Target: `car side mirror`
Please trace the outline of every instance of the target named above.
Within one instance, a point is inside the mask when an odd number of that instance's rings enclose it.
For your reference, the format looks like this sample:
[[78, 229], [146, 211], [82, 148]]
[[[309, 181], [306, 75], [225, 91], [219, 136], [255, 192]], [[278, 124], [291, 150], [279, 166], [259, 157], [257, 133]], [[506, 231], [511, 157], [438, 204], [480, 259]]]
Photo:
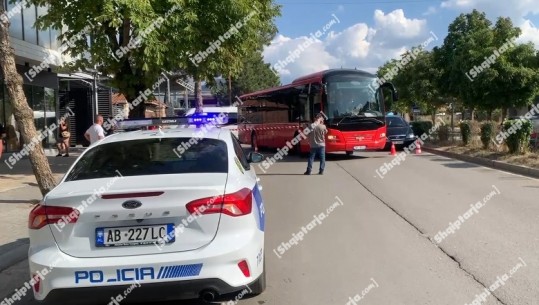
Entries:
[[259, 163], [263, 161], [264, 159], [264, 155], [256, 152], [250, 152], [247, 157], [249, 163]]

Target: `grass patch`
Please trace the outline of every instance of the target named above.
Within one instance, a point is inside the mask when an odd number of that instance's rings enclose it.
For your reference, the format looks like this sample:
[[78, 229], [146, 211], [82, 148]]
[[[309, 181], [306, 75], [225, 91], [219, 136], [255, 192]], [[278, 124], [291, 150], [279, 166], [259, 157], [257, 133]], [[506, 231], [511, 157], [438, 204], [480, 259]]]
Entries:
[[444, 143], [429, 143], [429, 146], [445, 151], [460, 154], [492, 160], [500, 161], [510, 163], [510, 164], [521, 165], [539, 169], [539, 152], [529, 152], [525, 154], [509, 154], [507, 147], [500, 148], [494, 147], [487, 150], [483, 149], [481, 144], [474, 141], [467, 146], [459, 145], [446, 142]]

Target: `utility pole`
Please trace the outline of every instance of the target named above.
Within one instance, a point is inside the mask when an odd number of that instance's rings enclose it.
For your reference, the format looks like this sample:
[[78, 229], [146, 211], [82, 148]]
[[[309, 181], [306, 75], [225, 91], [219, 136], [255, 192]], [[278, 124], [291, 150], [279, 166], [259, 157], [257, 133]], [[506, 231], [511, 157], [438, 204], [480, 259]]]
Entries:
[[[166, 79], [167, 83], [166, 97], [164, 100], [166, 106], [168, 106], [168, 114], [167, 112], [166, 116], [172, 116], [173, 110], [173, 106], [171, 102], [171, 99], [170, 94], [171, 96], [170, 87], [170, 80], [168, 76], [167, 76], [165, 72], [162, 72], [163, 77]], [[161, 110], [160, 113], [161, 115]], [[160, 91], [160, 88], [159, 89]]]
[[231, 80], [231, 76], [229, 73], [228, 80], [228, 85], [229, 101], [229, 106], [233, 105], [232, 104], [232, 91]]
[[95, 120], [95, 116], [99, 114], [98, 99], [98, 79], [97, 81], [98, 76], [98, 72], [96, 71], [94, 74], [94, 93], [95, 107], [94, 122]]

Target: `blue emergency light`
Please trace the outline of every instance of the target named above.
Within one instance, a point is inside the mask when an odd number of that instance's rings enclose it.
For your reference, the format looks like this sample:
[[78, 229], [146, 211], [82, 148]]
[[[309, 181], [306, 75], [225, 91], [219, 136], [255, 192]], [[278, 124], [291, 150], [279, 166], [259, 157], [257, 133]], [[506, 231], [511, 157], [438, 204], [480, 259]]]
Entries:
[[135, 130], [146, 129], [150, 127], [165, 126], [195, 125], [198, 129], [203, 126], [211, 124], [217, 127], [226, 124], [228, 121], [228, 116], [224, 115], [208, 113], [198, 113], [191, 116], [168, 117], [162, 118], [152, 118], [130, 119], [121, 120], [116, 123], [116, 130]]

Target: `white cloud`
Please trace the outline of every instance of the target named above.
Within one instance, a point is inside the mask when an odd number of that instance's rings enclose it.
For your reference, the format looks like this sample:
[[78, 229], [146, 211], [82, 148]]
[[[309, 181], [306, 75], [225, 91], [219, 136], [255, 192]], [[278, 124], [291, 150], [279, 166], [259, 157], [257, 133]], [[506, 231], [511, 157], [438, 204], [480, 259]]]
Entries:
[[438, 12], [437, 8], [433, 6], [431, 6], [427, 9], [428, 10], [421, 15], [425, 16], [429, 16], [434, 14]]
[[[378, 9], [374, 13], [374, 26], [370, 27], [364, 23], [355, 24], [339, 32], [331, 31], [315, 40], [307, 47], [301, 48], [310, 38], [305, 36], [294, 38], [278, 35], [264, 51], [265, 60], [274, 66], [280, 62], [284, 63], [280, 72], [282, 82], [285, 84], [300, 76], [331, 68], [357, 68], [373, 73], [377, 71], [378, 67], [393, 58], [399, 58], [401, 54], [412, 47], [420, 44], [431, 37], [425, 20], [413, 19], [406, 18], [403, 10], [399, 9], [386, 14]], [[285, 64], [286, 58], [295, 52], [300, 56], [293, 62]]]
[[520, 24], [528, 14], [539, 14], [539, 4], [537, 0], [518, 0], [504, 1], [482, 0], [448, 0], [441, 3], [441, 8], [452, 9], [467, 13], [474, 9], [486, 12], [489, 18], [493, 19], [501, 16], [506, 17], [510, 17], [516, 24]]
[[536, 27], [530, 20], [526, 20], [523, 25], [520, 26], [522, 33], [518, 40], [516, 41], [524, 43], [532, 41], [537, 49], [539, 49], [539, 28]]

